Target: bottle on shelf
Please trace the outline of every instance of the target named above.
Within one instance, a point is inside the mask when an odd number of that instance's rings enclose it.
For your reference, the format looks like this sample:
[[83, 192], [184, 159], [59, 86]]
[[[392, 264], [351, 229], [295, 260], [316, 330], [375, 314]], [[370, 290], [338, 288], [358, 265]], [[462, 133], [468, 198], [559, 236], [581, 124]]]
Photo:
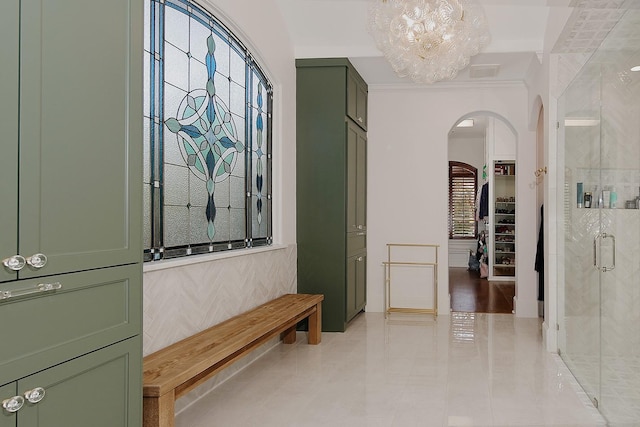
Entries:
[[613, 186], [610, 191], [610, 202], [609, 204], [611, 209], [616, 209], [617, 207], [617, 193], [616, 188], [617, 187]]

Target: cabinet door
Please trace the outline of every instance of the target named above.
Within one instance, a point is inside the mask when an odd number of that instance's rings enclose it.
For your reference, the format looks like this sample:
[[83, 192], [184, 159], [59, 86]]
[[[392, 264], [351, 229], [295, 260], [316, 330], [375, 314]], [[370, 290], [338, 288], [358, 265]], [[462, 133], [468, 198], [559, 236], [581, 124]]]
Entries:
[[[18, 49], [19, 25], [19, 0], [1, 0], [0, 5], [0, 68], [0, 132], [0, 206], [0, 261], [17, 254], [18, 249], [17, 240], [17, 231], [18, 147], [18, 75], [19, 53]], [[17, 278], [17, 273], [0, 265], [0, 282]]]
[[49, 259], [42, 269], [25, 268], [19, 272], [21, 279], [141, 261], [141, 246], [142, 64], [142, 0], [58, 0], [54, 1], [21, 0], [20, 57], [20, 78], [19, 253], [26, 257], [42, 252]]
[[367, 217], [366, 213], [367, 201], [366, 194], [367, 196], [367, 143], [366, 134], [363, 132], [359, 132], [357, 141], [356, 164], [356, 181], [356, 218], [359, 230], [366, 230]]
[[368, 89], [364, 83], [360, 83], [357, 87], [357, 96], [356, 100], [357, 104], [357, 115], [359, 123], [365, 130], [367, 129], [368, 113]]
[[347, 258], [346, 263], [346, 311], [345, 315], [347, 321], [351, 320], [357, 313], [356, 308], [356, 294], [357, 272], [357, 256], [354, 256]]
[[368, 93], [366, 85], [356, 74], [353, 70], [348, 69], [347, 74], [347, 115], [361, 127], [366, 130], [367, 126], [367, 99]]
[[43, 371], [18, 381], [18, 389], [21, 394], [39, 387], [45, 390], [44, 398], [39, 403], [28, 403], [18, 412], [19, 426], [38, 427], [66, 427], [75, 426], [112, 427], [116, 426], [135, 427], [142, 425], [140, 389], [142, 388], [140, 371], [141, 349], [140, 339], [136, 337], [108, 347]]
[[363, 253], [347, 258], [347, 263], [346, 272], [347, 276], [346, 285], [346, 320], [349, 321], [363, 309], [366, 302], [366, 253]]
[[[0, 407], [0, 427], [16, 427], [17, 418], [17, 414], [8, 412]], [[0, 403], [7, 399], [9, 399], [17, 395], [16, 384], [15, 382], [2, 386], [0, 386]]]
[[347, 210], [346, 214], [347, 220], [347, 232], [361, 231], [366, 229], [366, 133], [356, 125], [351, 122], [347, 121]]
[[366, 257], [366, 253], [363, 253], [356, 258], [356, 279], [355, 294], [356, 312], [358, 312], [364, 308], [366, 304], [366, 264], [367, 266]]

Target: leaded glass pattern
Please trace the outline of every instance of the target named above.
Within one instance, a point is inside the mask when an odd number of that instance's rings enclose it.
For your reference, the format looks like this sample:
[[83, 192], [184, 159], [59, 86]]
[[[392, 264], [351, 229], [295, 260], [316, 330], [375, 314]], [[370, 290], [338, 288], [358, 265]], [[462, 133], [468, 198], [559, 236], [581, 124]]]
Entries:
[[190, 0], [148, 0], [145, 4], [146, 29], [145, 34], [145, 156], [144, 191], [145, 213], [145, 260], [272, 244], [271, 134], [272, 86], [243, 44], [223, 25], [205, 10]]

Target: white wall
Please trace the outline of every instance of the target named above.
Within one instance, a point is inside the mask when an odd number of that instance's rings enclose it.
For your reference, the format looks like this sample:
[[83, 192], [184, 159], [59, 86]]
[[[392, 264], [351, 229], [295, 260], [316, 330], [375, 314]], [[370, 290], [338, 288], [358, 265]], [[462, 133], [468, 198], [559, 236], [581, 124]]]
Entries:
[[466, 113], [479, 112], [498, 114], [511, 123], [517, 132], [518, 214], [517, 235], [522, 244], [518, 248], [517, 304], [516, 315], [522, 317], [537, 317], [537, 282], [533, 267], [537, 240], [535, 196], [535, 187], [530, 185], [534, 178], [535, 162], [535, 133], [528, 128], [528, 90], [523, 84], [480, 87], [447, 86], [441, 87], [403, 87], [369, 86], [368, 165], [368, 266], [367, 311], [384, 311], [384, 272], [382, 264], [385, 260], [387, 243], [431, 243], [440, 245], [438, 304], [440, 314], [449, 314], [448, 272], [446, 258], [448, 250], [448, 133], [453, 124]]
[[543, 338], [547, 351], [557, 351], [557, 333], [556, 329], [558, 310], [557, 290], [558, 284], [558, 259], [560, 252], [557, 247], [563, 240], [557, 238], [559, 231], [559, 225], [556, 214], [558, 207], [558, 197], [561, 197], [562, 190], [558, 188], [558, 183], [563, 179], [558, 177], [563, 171], [558, 168], [558, 133], [556, 128], [557, 114], [557, 100], [567, 83], [563, 80], [566, 73], [558, 63], [559, 55], [552, 55], [551, 51], [554, 47], [573, 10], [573, 7], [561, 7], [554, 7], [548, 17], [540, 71], [529, 83], [529, 127], [532, 131], [536, 128], [540, 106], [544, 107], [544, 164], [547, 168], [547, 172], [538, 185], [543, 185], [544, 213], [544, 249], [545, 273]]
[[[295, 175], [295, 62], [292, 45], [279, 12], [275, 0], [200, 0], [239, 37], [252, 52], [274, 86], [273, 156], [274, 186], [274, 237], [276, 246], [268, 250], [257, 249], [225, 254], [196, 256], [179, 260], [171, 260], [145, 265], [143, 281], [144, 306], [143, 311], [143, 351], [145, 355], [241, 312], [288, 292], [296, 292], [297, 286], [296, 266]], [[184, 407], [196, 396], [206, 391], [204, 386], [184, 398], [186, 402], [178, 401], [178, 408]], [[215, 379], [205, 386], [209, 388], [219, 379]], [[255, 352], [248, 359], [255, 358], [261, 352]]]
[[482, 172], [485, 161], [485, 138], [471, 137], [464, 137], [450, 136], [448, 140], [449, 145], [448, 152], [449, 154], [448, 161], [460, 161], [471, 165], [477, 168], [478, 172], [478, 184], [481, 185], [482, 177]]

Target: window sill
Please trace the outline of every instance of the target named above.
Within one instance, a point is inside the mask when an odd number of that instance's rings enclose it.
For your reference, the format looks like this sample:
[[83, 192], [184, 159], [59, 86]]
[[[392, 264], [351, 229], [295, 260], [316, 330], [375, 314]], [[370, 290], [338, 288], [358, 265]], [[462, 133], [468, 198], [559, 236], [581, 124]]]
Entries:
[[195, 264], [208, 262], [240, 256], [249, 256], [259, 253], [277, 250], [281, 250], [289, 247], [289, 245], [281, 244], [274, 244], [269, 246], [234, 250], [212, 253], [175, 258], [170, 259], [143, 263], [143, 273], [185, 266]]

